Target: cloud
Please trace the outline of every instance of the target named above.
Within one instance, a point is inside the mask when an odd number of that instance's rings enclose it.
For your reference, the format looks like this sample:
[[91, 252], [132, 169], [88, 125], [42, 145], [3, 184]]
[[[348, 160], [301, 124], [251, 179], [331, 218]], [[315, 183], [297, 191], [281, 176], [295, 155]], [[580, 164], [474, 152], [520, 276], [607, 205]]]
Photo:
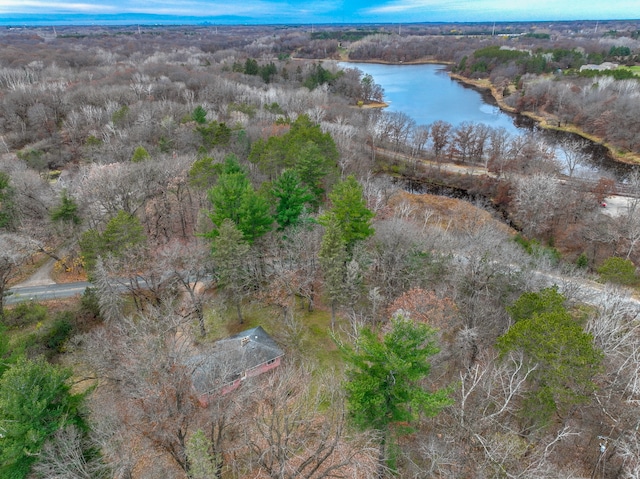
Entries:
[[135, 2], [119, 0], [97, 0], [93, 3], [86, 3], [69, 1], [21, 0], [0, 0], [0, 13], [89, 13], [98, 14], [121, 13], [134, 13], [185, 16], [223, 16], [227, 15], [244, 16], [255, 18], [279, 18], [284, 20], [288, 18], [303, 19], [329, 15], [338, 11], [343, 4], [343, 0], [313, 0], [309, 1], [295, 0], [243, 0], [239, 1], [195, 0], [139, 0]]
[[507, 20], [548, 19], [565, 19], [626, 18], [622, 12], [627, 12], [626, 17], [634, 16], [630, 12], [638, 9], [637, 0], [617, 0], [615, 9], [610, 8], [612, 4], [598, 0], [583, 0], [577, 9], [573, 0], [540, 0], [525, 2], [509, 0], [393, 0], [365, 9], [366, 14], [384, 16], [402, 16], [408, 19], [410, 15], [437, 16], [447, 21], [485, 21], [493, 19], [499, 21]]
[[[379, 14], [396, 13], [407, 12], [413, 10], [438, 9], [442, 9], [443, 6], [441, 1], [435, 0], [400, 0], [377, 6], [366, 9], [367, 12], [373, 14]], [[447, 9], [451, 9], [451, 5], [447, 5]]]
[[37, 0], [23, 0], [19, 2], [3, 0], [0, 3], [0, 13], [47, 13], [51, 12], [80, 13], [114, 13], [118, 10], [113, 6], [88, 3], [72, 2], [39, 1]]

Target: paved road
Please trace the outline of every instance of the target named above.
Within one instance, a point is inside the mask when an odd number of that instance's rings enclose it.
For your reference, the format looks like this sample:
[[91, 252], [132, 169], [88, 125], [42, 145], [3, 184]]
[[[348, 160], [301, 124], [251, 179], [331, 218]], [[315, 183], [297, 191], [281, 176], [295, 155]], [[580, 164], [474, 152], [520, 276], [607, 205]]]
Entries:
[[7, 305], [28, 301], [42, 301], [56, 299], [62, 299], [71, 297], [82, 294], [86, 288], [93, 285], [88, 282], [76, 282], [72, 283], [36, 285], [32, 286], [19, 286], [8, 290], [8, 296], [5, 297], [4, 302]]

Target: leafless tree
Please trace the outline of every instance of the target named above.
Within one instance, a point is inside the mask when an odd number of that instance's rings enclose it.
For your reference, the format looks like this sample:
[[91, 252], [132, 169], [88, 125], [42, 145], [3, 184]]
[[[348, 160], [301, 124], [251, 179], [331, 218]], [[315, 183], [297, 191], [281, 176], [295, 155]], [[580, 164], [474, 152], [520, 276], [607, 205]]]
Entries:
[[10, 233], [0, 233], [0, 316], [4, 312], [4, 297], [8, 286], [11, 281], [16, 278], [19, 272], [19, 268], [34, 254], [39, 246], [34, 240], [25, 237]]
[[514, 197], [514, 207], [516, 210], [516, 217], [526, 235], [542, 235], [547, 232], [550, 226], [549, 222], [553, 219], [558, 201], [562, 193], [560, 185], [555, 177], [545, 174], [540, 173], [529, 176], [516, 179]]
[[436, 163], [442, 161], [442, 155], [450, 141], [450, 133], [452, 129], [452, 125], [446, 121], [438, 120], [431, 125], [431, 136]]
[[[252, 471], [262, 470], [273, 479], [315, 478], [338, 477], [347, 474], [351, 477], [370, 477], [374, 472], [375, 454], [371, 438], [359, 435], [351, 436], [347, 427], [344, 401], [334, 375], [328, 374], [314, 387], [311, 372], [287, 363], [266, 379], [265, 392], [246, 428], [246, 440], [252, 456], [246, 468]], [[327, 409], [321, 404], [330, 404]]]
[[430, 129], [429, 125], [417, 125], [413, 130], [411, 134], [412, 151], [412, 155], [417, 156], [421, 155], [429, 139], [430, 135]]
[[69, 426], [57, 431], [49, 441], [45, 443], [36, 463], [32, 467], [33, 473], [38, 477], [53, 479], [97, 479], [110, 477], [111, 471], [109, 467], [101, 461], [101, 457], [89, 451], [97, 446], [91, 443], [91, 439], [84, 436], [82, 432], [75, 426]]
[[[185, 359], [194, 354], [191, 341], [182, 326], [183, 319], [173, 314], [170, 310], [149, 308], [146, 314], [135, 317], [124, 317], [93, 332], [87, 339], [86, 359], [103, 383], [95, 395], [107, 394], [118, 398], [115, 410], [119, 423], [133, 430], [147, 448], [165, 453], [181, 468], [187, 472], [189, 466], [185, 450], [188, 435], [198, 423], [198, 400], [192, 386], [192, 375]], [[100, 415], [101, 411], [95, 409], [94, 414]]]
[[588, 144], [583, 140], [565, 140], [560, 143], [560, 150], [562, 153], [560, 160], [565, 167], [569, 177], [572, 178], [576, 168], [584, 164], [588, 158], [588, 154], [584, 151]]
[[173, 241], [163, 246], [158, 253], [158, 261], [154, 266], [167, 273], [181, 285], [187, 293], [189, 306], [185, 308], [185, 313], [197, 320], [200, 332], [203, 337], [206, 333], [204, 318], [203, 289], [211, 270], [211, 257], [210, 246], [197, 238], [188, 243], [180, 241]]

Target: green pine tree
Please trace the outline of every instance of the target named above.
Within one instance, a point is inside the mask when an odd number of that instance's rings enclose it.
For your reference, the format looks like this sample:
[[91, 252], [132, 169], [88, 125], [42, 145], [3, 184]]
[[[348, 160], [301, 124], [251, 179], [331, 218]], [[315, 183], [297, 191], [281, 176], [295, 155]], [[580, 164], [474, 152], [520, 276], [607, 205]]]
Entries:
[[279, 226], [280, 232], [288, 227], [294, 227], [299, 224], [301, 216], [305, 210], [307, 204], [314, 199], [308, 188], [303, 185], [295, 171], [289, 170], [284, 170], [280, 176], [272, 185], [271, 193], [278, 201], [274, 217]]
[[250, 247], [243, 234], [231, 219], [225, 218], [218, 229], [218, 233], [213, 240], [212, 254], [218, 286], [225, 294], [230, 302], [235, 304], [239, 322], [243, 323], [241, 304], [242, 298], [246, 292], [249, 278], [246, 268]]
[[547, 424], [555, 413], [564, 414], [573, 406], [587, 401], [596, 388], [592, 377], [600, 371], [603, 354], [593, 343], [593, 337], [584, 331], [563, 306], [564, 298], [555, 288], [548, 288], [538, 293], [527, 293], [519, 298], [509, 310], [518, 320], [497, 340], [497, 347], [503, 357], [512, 352], [522, 353], [527, 366], [535, 369], [529, 376], [530, 390], [524, 402], [523, 415], [534, 423], [542, 425]]
[[251, 184], [245, 172], [234, 157], [229, 157], [224, 165], [216, 183], [208, 192], [208, 198], [212, 206], [209, 216], [215, 228], [204, 236], [214, 238], [219, 234], [218, 230], [225, 219], [230, 219], [240, 230], [249, 243], [253, 243], [256, 239], [270, 231], [273, 221], [266, 199], [257, 193]]
[[331, 329], [335, 329], [336, 312], [339, 305], [342, 301], [344, 296], [348, 256], [344, 239], [336, 217], [329, 214], [325, 219], [324, 227], [325, 231], [318, 255], [324, 276], [324, 287], [331, 304]]
[[78, 206], [71, 196], [69, 196], [66, 189], [62, 191], [62, 193], [60, 205], [52, 210], [50, 215], [53, 221], [60, 221], [66, 223], [71, 223], [77, 225], [81, 223], [81, 219], [78, 213]]
[[402, 317], [396, 317], [391, 322], [391, 330], [381, 338], [369, 328], [362, 329], [356, 347], [339, 345], [348, 365], [346, 388], [349, 411], [354, 424], [360, 428], [377, 431], [380, 435], [379, 467], [378, 476], [383, 478], [388, 459], [386, 446], [395, 435], [411, 432], [411, 426], [421, 415], [432, 416], [451, 403], [448, 388], [432, 391], [425, 388], [423, 381], [430, 373], [430, 365], [427, 359], [439, 351], [435, 341], [435, 331], [425, 324], [417, 323]]
[[78, 411], [83, 396], [72, 395], [67, 380], [71, 377], [71, 372], [48, 363], [42, 358], [34, 360], [21, 358], [3, 374], [0, 380], [0, 441], [0, 477], [8, 479], [21, 479], [26, 477], [46, 440], [59, 430], [68, 425], [75, 425], [85, 427]]
[[340, 229], [347, 248], [347, 252], [351, 253], [355, 244], [359, 241], [362, 241], [374, 234], [374, 230], [371, 224], [374, 213], [367, 208], [361, 185], [357, 181], [354, 176], [350, 175], [344, 181], [337, 183], [329, 196], [333, 207], [326, 213], [319, 218], [321, 224], [325, 224], [331, 214], [334, 216]]

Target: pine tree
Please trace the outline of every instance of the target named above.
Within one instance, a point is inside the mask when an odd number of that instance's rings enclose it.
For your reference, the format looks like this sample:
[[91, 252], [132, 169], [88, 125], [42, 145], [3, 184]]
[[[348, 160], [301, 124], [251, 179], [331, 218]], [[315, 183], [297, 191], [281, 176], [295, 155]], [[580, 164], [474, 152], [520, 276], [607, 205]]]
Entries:
[[345, 278], [347, 270], [347, 263], [348, 257], [345, 243], [337, 219], [334, 215], [328, 215], [325, 220], [325, 232], [318, 255], [324, 275], [324, 286], [331, 303], [331, 327], [334, 331], [337, 308], [343, 299], [345, 290]]
[[285, 170], [276, 181], [272, 184], [272, 193], [278, 200], [274, 217], [279, 226], [280, 231], [292, 226], [297, 226], [304, 211], [306, 206], [313, 198], [308, 189], [302, 184], [297, 174], [291, 170]]
[[270, 230], [273, 222], [267, 201], [255, 191], [245, 172], [234, 157], [228, 157], [217, 180], [216, 185], [208, 191], [208, 198], [213, 208], [209, 216], [215, 228], [204, 236], [214, 239], [219, 234], [218, 230], [226, 218], [230, 219], [241, 231], [245, 240], [251, 243]]
[[246, 269], [250, 248], [242, 233], [231, 219], [227, 218], [223, 221], [213, 242], [212, 256], [219, 288], [223, 290], [229, 300], [235, 304], [239, 322], [243, 324], [243, 319], [241, 307], [241, 302], [247, 288], [248, 276]]
[[503, 357], [510, 352], [521, 352], [529, 366], [535, 369], [530, 376], [531, 389], [524, 402], [523, 415], [537, 424], [547, 424], [554, 413], [564, 414], [572, 406], [585, 402], [596, 388], [593, 377], [600, 369], [603, 353], [595, 347], [592, 336], [584, 331], [572, 317], [563, 305], [565, 298], [554, 288], [547, 288], [538, 293], [527, 293], [521, 296], [509, 310], [516, 321], [505, 334], [498, 338], [497, 347]]
[[67, 381], [71, 375], [70, 371], [62, 369], [48, 363], [42, 358], [34, 360], [22, 358], [5, 372], [0, 379], [0, 424], [2, 432], [0, 454], [0, 477], [15, 479], [26, 477], [32, 464], [36, 459], [45, 441], [57, 431], [67, 425], [85, 426], [78, 412], [81, 396], [72, 395]]
[[78, 206], [71, 196], [69, 196], [65, 188], [62, 193], [60, 205], [51, 211], [51, 219], [54, 221], [60, 221], [77, 225], [81, 223], [81, 219], [78, 213]]
[[362, 329], [355, 347], [339, 345], [348, 365], [346, 388], [349, 411], [354, 424], [360, 428], [377, 431], [380, 435], [379, 465], [378, 477], [383, 477], [387, 462], [387, 454], [386, 447], [393, 434], [399, 435], [411, 431], [411, 425], [422, 415], [432, 416], [451, 403], [448, 389], [442, 389], [432, 392], [425, 389], [422, 382], [430, 373], [430, 365], [427, 360], [439, 351], [435, 341], [435, 330], [426, 325], [399, 316], [391, 320], [391, 330], [381, 338], [369, 328]]
[[325, 224], [330, 215], [334, 216], [341, 231], [348, 252], [351, 253], [356, 242], [364, 240], [374, 234], [374, 230], [371, 224], [374, 213], [367, 208], [361, 185], [357, 181], [354, 176], [350, 175], [344, 181], [337, 183], [329, 196], [333, 207], [325, 214], [319, 217], [321, 224]]

